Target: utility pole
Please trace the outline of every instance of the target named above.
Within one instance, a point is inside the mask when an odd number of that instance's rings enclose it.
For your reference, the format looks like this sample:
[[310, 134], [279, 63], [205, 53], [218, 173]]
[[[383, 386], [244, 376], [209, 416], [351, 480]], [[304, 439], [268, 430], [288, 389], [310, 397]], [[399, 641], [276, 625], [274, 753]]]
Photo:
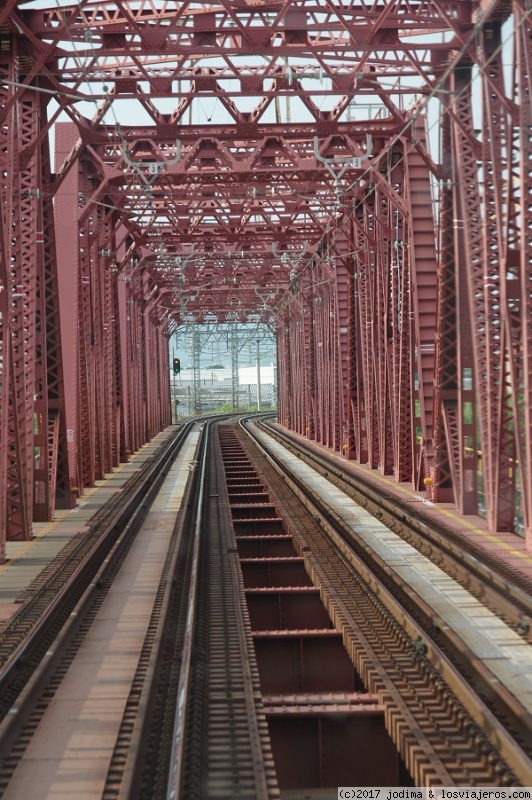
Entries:
[[232, 381], [232, 404], [233, 410], [238, 410], [239, 406], [239, 398], [238, 353], [239, 349], [238, 345], [237, 326], [234, 322], [231, 327], [231, 336], [230, 340], [231, 344], [231, 359]]
[[[175, 371], [173, 368], [172, 389], [173, 394], [172, 399], [172, 405], [171, 414], [172, 422], [174, 425], [177, 421], [177, 413], [176, 400], [177, 396], [176, 391], [176, 376]], [[172, 347], [172, 366], [174, 363], [175, 353], [175, 349], [176, 348]]]
[[257, 368], [257, 411], [261, 412], [261, 383], [260, 360], [260, 341], [258, 338], [256, 342], [257, 350], [256, 358]]
[[193, 370], [193, 415], [200, 415], [202, 410], [201, 407], [201, 397], [200, 395], [201, 389], [200, 382], [201, 384], [200, 363], [201, 347], [200, 332], [196, 324], [193, 329], [192, 340]]

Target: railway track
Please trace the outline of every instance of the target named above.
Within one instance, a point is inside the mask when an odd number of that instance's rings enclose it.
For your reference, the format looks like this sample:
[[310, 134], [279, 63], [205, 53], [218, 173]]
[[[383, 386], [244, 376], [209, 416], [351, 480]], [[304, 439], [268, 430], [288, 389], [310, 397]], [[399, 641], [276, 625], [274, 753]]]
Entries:
[[[137, 559], [141, 576], [153, 567], [142, 548], [157, 547], [157, 569], [140, 583], [139, 597], [151, 592], [135, 660], [101, 662], [120, 672], [120, 689], [112, 683], [120, 713], [110, 736], [106, 708], [99, 722], [106, 751], [93, 797], [166, 800], [181, 798], [268, 798], [335, 797], [337, 785], [456, 785], [495, 786], [532, 784], [530, 714], [503, 685], [486, 687], [472, 653], [456, 646], [452, 632], [435, 627], [433, 614], [376, 558], [371, 561], [367, 545], [355, 541], [329, 498], [325, 504], [271, 451], [258, 431], [241, 429], [233, 423], [214, 421], [195, 429], [193, 453], [190, 427], [162, 461], [164, 474], [154, 486], [155, 469], [143, 478], [152, 488], [115, 542], [106, 546], [104, 563], [90, 573], [86, 598], [77, 587], [55, 623], [66, 617], [61, 645], [50, 627], [39, 645], [22, 642], [5, 662], [16, 672], [28, 671], [23, 689], [0, 725], [0, 797], [59, 797], [61, 793], [33, 793], [19, 776], [25, 760], [31, 774], [45, 730], [53, 726], [62, 691], [72, 692], [72, 675], [90, 673], [85, 648], [100, 624], [109, 628], [110, 610], [116, 580], [120, 607], [136, 597], [131, 560]], [[179, 508], [170, 505], [178, 468], [187, 472], [191, 470]], [[110, 685], [94, 684], [87, 695], [102, 702]], [[128, 642], [132, 624], [126, 617], [124, 634]], [[13, 678], [5, 684], [13, 692], [20, 687]], [[37, 640], [44, 623], [33, 624]], [[89, 721], [98, 733], [95, 710]], [[187, 442], [189, 456], [177, 455]], [[116, 528], [112, 518], [107, 517], [106, 527]]]
[[[62, 797], [66, 782], [92, 797], [165, 798], [173, 781], [183, 781], [182, 797], [205, 796], [204, 765], [208, 765], [208, 792], [226, 792], [225, 797], [278, 797], [275, 773], [268, 751], [268, 726], [256, 707], [256, 675], [251, 669], [251, 638], [243, 620], [235, 563], [227, 563], [227, 545], [230, 527], [228, 511], [218, 500], [219, 462], [213, 462], [210, 423], [202, 425], [201, 438], [180, 469], [190, 475], [180, 504], [167, 505], [174, 492], [176, 447], [163, 458], [157, 458], [139, 483], [150, 486], [115, 542], [105, 547], [103, 562], [85, 578], [86, 592], [68, 580], [62, 590], [62, 604], [56, 620], [39, 621], [17, 650], [19, 672], [27, 668], [26, 680], [6, 682], [13, 701], [0, 725], [0, 795], [8, 800], [30, 795], [32, 799]], [[181, 752], [179, 713], [182, 700], [187, 719], [186, 739]], [[191, 428], [180, 439], [180, 448], [190, 447]], [[157, 568], [145, 554], [157, 547]], [[15, 655], [5, 663], [16, 671]], [[181, 753], [175, 770], [173, 751]], [[20, 663], [20, 651], [32, 656]], [[208, 741], [202, 725], [208, 720]], [[165, 471], [156, 481], [156, 470]], [[45, 772], [35, 764], [47, 764]]]
[[502, 559], [473, 546], [447, 528], [443, 529], [419, 508], [413, 516], [407, 503], [403, 503], [384, 489], [378, 491], [361, 476], [354, 478], [340, 468], [333, 458], [305, 447], [294, 437], [263, 419], [259, 426], [289, 450], [300, 458], [398, 535], [452, 577], [511, 627], [527, 642], [532, 644], [532, 596], [530, 584], [514, 569]]
[[[432, 721], [438, 729], [469, 731], [470, 744], [463, 743], [456, 751], [458, 763], [463, 763], [463, 755], [478, 750], [480, 762], [482, 751], [497, 765], [488, 782], [492, 785], [516, 780], [515, 769], [527, 786], [530, 779], [531, 718], [529, 709], [522, 705], [515, 692], [511, 693], [486, 667], [484, 663], [455, 635], [451, 627], [441, 620], [431, 604], [423, 600], [368, 544], [374, 531], [383, 527], [381, 522], [362, 511], [358, 521], [361, 530], [368, 527], [369, 533], [365, 540], [353, 535], [353, 527], [346, 525], [338, 508], [334, 510], [328, 498], [334, 488], [324, 489], [323, 484], [314, 492], [297, 476], [291, 476], [275, 457], [265, 455], [268, 445], [261, 438], [262, 453], [252, 453], [274, 494], [277, 507], [294, 505], [293, 493], [306, 505], [307, 513], [298, 548], [310, 562], [305, 565], [328, 602], [329, 614], [342, 616], [342, 626], [348, 618], [346, 606], [338, 612], [337, 586], [345, 586], [346, 579], [339, 569], [334, 579], [323, 573], [322, 562], [330, 564], [330, 548], [335, 548], [344, 568], [356, 573], [356, 583], [363, 581], [364, 587], [360, 602], [363, 606], [373, 594], [375, 603], [386, 608], [390, 614], [406, 650], [398, 659], [409, 665], [404, 675], [405, 680], [415, 665], [433, 685], [413, 692], [415, 699], [430, 696], [429, 707], [439, 710]], [[353, 659], [366, 657], [367, 647], [350, 644]], [[443, 725], [437, 720], [445, 707], [450, 715], [457, 714], [453, 724], [450, 720]], [[468, 785], [476, 769], [465, 767], [461, 785]], [[527, 644], [520, 650], [516, 636], [512, 641], [517, 653], [529, 652]], [[406, 708], [411, 712], [415, 705], [414, 699], [407, 694]], [[355, 590], [354, 585], [346, 594], [345, 603], [349, 604]], [[307, 456], [298, 449], [297, 463], [305, 461]], [[311, 563], [315, 557], [306, 553], [321, 553], [315, 564]], [[417, 782], [422, 782], [422, 774], [414, 772]], [[297, 501], [293, 510], [296, 515], [299, 506]], [[408, 764], [406, 751], [400, 750]], [[287, 483], [292, 487], [286, 494]], [[290, 510], [286, 518], [293, 518]], [[437, 600], [435, 591], [432, 603]], [[333, 483], [340, 479], [335, 475]]]
[[[128, 796], [136, 782], [145, 747], [145, 731], [157, 713], [165, 685], [155, 678], [167, 677], [168, 667], [181, 653], [179, 617], [187, 603], [181, 594], [189, 575], [188, 534], [194, 481], [186, 478], [195, 465], [196, 425], [191, 423], [182, 427], [121, 492], [119, 502], [110, 502], [95, 518], [90, 531], [76, 539], [38, 581], [39, 603], [23, 604], [19, 616], [25, 623], [26, 637], [18, 639], [15, 651], [6, 659], [1, 675], [5, 713], [0, 726], [0, 796], [61, 797], [65, 770], [75, 785], [97, 797]], [[157, 774], [168, 769], [168, 753], [163, 767], [158, 759], [151, 757], [152, 772], [166, 789], [167, 778]], [[51, 765], [44, 775], [32, 765], [40, 756]], [[92, 767], [92, 779], [88, 781], [84, 757]], [[21, 628], [20, 624], [14, 626], [13, 637]], [[56, 712], [64, 707], [66, 717]], [[160, 511], [172, 502], [171, 510]], [[140, 604], [135, 599], [138, 585]], [[26, 620], [25, 608], [32, 617]]]
[[109, 501], [92, 518], [89, 530], [73, 538], [56, 559], [49, 564], [18, 600], [19, 610], [3, 628], [0, 643], [0, 720], [4, 719], [20, 689], [29, 679], [34, 669], [84, 593], [110, 552], [126, 529], [132, 534], [142, 518], [142, 514], [159, 487], [191, 428], [191, 422], [176, 432], [126, 485], [123, 491]]

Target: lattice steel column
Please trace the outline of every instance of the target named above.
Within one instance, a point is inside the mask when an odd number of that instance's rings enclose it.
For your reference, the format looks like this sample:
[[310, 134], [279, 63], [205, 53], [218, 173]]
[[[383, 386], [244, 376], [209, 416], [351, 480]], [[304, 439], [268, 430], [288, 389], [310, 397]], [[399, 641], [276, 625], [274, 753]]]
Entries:
[[[345, 456], [349, 448], [349, 407], [351, 399], [349, 389], [349, 335], [348, 337], [350, 302], [349, 295], [352, 283], [350, 274], [351, 260], [349, 254], [350, 249], [349, 234], [349, 215], [345, 212], [339, 224], [339, 230], [336, 243], [337, 254], [333, 273], [335, 281], [335, 315], [334, 319], [337, 341], [337, 396], [338, 408], [335, 420], [335, 447], [339, 453]], [[347, 208], [352, 204], [349, 196], [346, 200]]]
[[7, 487], [8, 462], [9, 408], [11, 392], [11, 314], [12, 304], [11, 299], [12, 285], [9, 266], [11, 259], [11, 213], [13, 198], [13, 186], [14, 172], [9, 167], [12, 143], [11, 115], [6, 117], [6, 111], [12, 91], [12, 84], [17, 76], [13, 54], [5, 54], [0, 63], [0, 112], [1, 116], [0, 139], [0, 312], [0, 502], [0, 563], [5, 560], [5, 544], [9, 534]]
[[127, 409], [125, 415], [128, 421], [129, 441], [130, 445], [128, 449], [133, 453], [140, 447], [143, 440], [144, 394], [144, 389], [141, 356], [140, 313], [139, 301], [142, 266], [139, 266], [137, 257], [132, 257], [130, 261], [124, 268], [125, 306], [125, 315], [121, 320], [121, 332], [126, 342], [126, 355], [123, 373], [127, 383]]
[[[84, 190], [83, 176], [78, 169], [71, 169], [66, 175], [55, 197], [54, 207], [55, 213], [55, 229], [61, 244], [56, 253], [58, 277], [58, 292], [61, 328], [61, 342], [64, 374], [65, 378], [65, 410], [67, 433], [70, 483], [75, 493], [81, 494], [84, 485], [81, 450], [82, 446], [80, 418], [81, 411], [80, 382], [81, 378], [80, 365], [79, 315], [81, 286], [78, 223], [78, 215], [80, 206], [79, 193]], [[55, 128], [55, 167], [59, 169], [77, 141], [78, 134], [76, 127], [71, 123], [58, 123]]]
[[532, 551], [532, 356], [532, 161], [532, 22], [529, 2], [524, 4], [515, 3], [517, 81], [519, 108], [519, 153], [520, 249], [519, 260], [522, 307], [523, 353], [524, 378], [522, 412], [519, 416], [520, 430], [524, 429], [526, 459], [521, 463], [524, 518], [527, 549]]
[[356, 231], [353, 220], [355, 210], [353, 197], [349, 204], [349, 252], [345, 260], [347, 273], [347, 311], [345, 324], [346, 331], [346, 409], [344, 455], [349, 459], [356, 459], [358, 451], [357, 421], [358, 389], [359, 378], [357, 354], [357, 301], [355, 285], [356, 277], [355, 255], [357, 250], [356, 239]]
[[110, 473], [114, 465], [113, 453], [117, 451], [116, 434], [116, 417], [115, 413], [116, 403], [113, 360], [114, 348], [113, 292], [116, 275], [111, 266], [114, 254], [113, 237], [115, 210], [106, 210], [102, 215], [95, 241], [94, 264], [95, 283], [94, 322], [95, 374], [96, 396], [96, 414], [98, 434], [98, 459], [101, 474]]
[[[42, 230], [42, 243], [39, 254], [40, 259], [39, 280], [37, 288], [36, 331], [35, 434], [34, 446], [39, 448], [39, 462], [35, 457], [34, 480], [34, 520], [52, 521], [56, 508], [70, 508], [76, 503], [71, 488], [68, 459], [66, 409], [61, 330], [57, 249], [52, 199], [44, 194], [38, 214], [38, 223]], [[40, 146], [42, 180], [49, 184], [51, 176], [48, 143], [46, 139]], [[41, 117], [45, 118], [44, 100], [41, 96]]]
[[[417, 461], [414, 481], [417, 488], [423, 488], [423, 478], [429, 477], [434, 457], [434, 403], [435, 347], [437, 300], [437, 261], [435, 247], [435, 226], [428, 168], [417, 147], [412, 147], [409, 142], [406, 163], [405, 187], [409, 204], [410, 216], [409, 253], [412, 294], [412, 309], [414, 313], [414, 340], [416, 349], [415, 370], [418, 376], [419, 424], [421, 431], [421, 443], [414, 442]], [[424, 120], [420, 120], [414, 132], [417, 142], [424, 144]]]
[[8, 532], [7, 523], [7, 445], [9, 394], [9, 386], [8, 382], [9, 374], [10, 344], [8, 322], [9, 318], [8, 287], [7, 277], [5, 269], [5, 248], [3, 232], [3, 220], [0, 220], [0, 564], [5, 561], [5, 546]]
[[360, 464], [367, 464], [367, 440], [365, 398], [364, 361], [365, 352], [363, 346], [363, 340], [362, 331], [365, 331], [364, 312], [360, 296], [362, 279], [363, 255], [367, 246], [363, 231], [363, 221], [364, 211], [360, 198], [356, 197], [354, 204], [352, 221], [353, 229], [353, 309], [350, 319], [350, 337], [354, 351], [353, 356], [354, 390], [352, 402], [353, 410], [355, 449], [356, 447], [355, 457]]
[[315, 440], [316, 422], [316, 375], [315, 352], [315, 294], [313, 286], [313, 270], [309, 264], [298, 283], [298, 290], [301, 294], [303, 303], [302, 310], [302, 342], [304, 357], [304, 382], [305, 400], [303, 408], [303, 415], [301, 420], [302, 432], [311, 440]]
[[484, 301], [486, 308], [486, 335], [488, 352], [486, 381], [490, 385], [489, 400], [485, 403], [486, 415], [486, 451], [483, 455], [485, 489], [486, 495], [492, 498], [488, 512], [488, 520], [494, 530], [512, 531], [514, 527], [516, 489], [515, 446], [513, 401], [508, 363], [508, 333], [504, 323], [506, 287], [506, 260], [508, 232], [507, 215], [509, 205], [505, 202], [504, 181], [508, 181], [508, 156], [511, 145], [511, 122], [505, 97], [501, 41], [501, 24], [496, 20], [484, 26], [479, 42], [478, 58], [481, 72], [483, 105], [482, 146], [481, 152], [483, 189], [483, 232], [485, 261], [484, 268]]
[[168, 367], [170, 351], [170, 339], [171, 335], [167, 318], [160, 314], [155, 333], [157, 341], [158, 365], [158, 395], [159, 403], [158, 420], [159, 430], [163, 429], [173, 423], [172, 414], [170, 378], [170, 373]]
[[[7, 539], [27, 539], [31, 537], [33, 509], [35, 357], [37, 285], [42, 260], [38, 259], [38, 234], [42, 239], [42, 230], [38, 231], [37, 196], [41, 189], [40, 161], [37, 153], [32, 146], [39, 132], [40, 100], [34, 91], [28, 90], [21, 94], [20, 98], [12, 107], [6, 123], [7, 143], [7, 183], [5, 187], [7, 250], [10, 285], [10, 312], [9, 408], [8, 413], [6, 486], [7, 490]], [[19, 77], [14, 70], [11, 74], [16, 81]], [[23, 155], [25, 148], [30, 154], [28, 158]]]
[[[486, 373], [485, 308], [483, 302], [483, 266], [484, 260], [477, 167], [478, 143], [474, 137], [471, 106], [471, 65], [465, 64], [456, 68], [451, 78], [451, 106], [453, 113], [452, 131], [453, 175], [453, 196], [455, 235], [456, 292], [458, 329], [458, 399], [456, 419], [448, 415], [450, 439], [456, 441], [459, 466], [455, 471], [461, 482], [458, 498], [460, 514], [478, 513], [477, 473], [477, 443], [476, 426], [478, 401], [481, 430], [481, 447], [486, 440], [486, 405], [488, 388], [483, 377]], [[457, 434], [452, 430], [456, 426]]]
[[[390, 381], [392, 398], [391, 403], [393, 409], [391, 423], [393, 439], [392, 447], [393, 455], [393, 472], [396, 481], [412, 481], [414, 477], [415, 426], [413, 411], [413, 389], [412, 385], [414, 324], [412, 306], [412, 283], [413, 285], [410, 236], [410, 217], [395, 204], [391, 203], [389, 211], [391, 236], [390, 259], [390, 309], [388, 313], [388, 331], [393, 333], [389, 346], [391, 351]], [[399, 197], [404, 200], [406, 192], [405, 165], [402, 157], [397, 153], [390, 157], [399, 163], [391, 170], [390, 179]]]
[[378, 464], [380, 472], [385, 475], [392, 474], [393, 468], [391, 405], [391, 388], [388, 373], [388, 348], [390, 276], [392, 222], [390, 216], [392, 211], [388, 197], [379, 184], [374, 187], [374, 206], [375, 220], [379, 230], [375, 260], [374, 285], [374, 316], [372, 329], [373, 339], [372, 359], [375, 378], [376, 402], [375, 407], [378, 450]]
[[461, 459], [458, 426], [458, 359], [457, 312], [455, 265], [452, 172], [451, 128], [449, 115], [442, 115], [441, 123], [442, 178], [440, 182], [438, 239], [440, 256], [438, 266], [438, 299], [435, 344], [435, 392], [434, 403], [435, 409], [434, 432], [435, 458], [431, 474], [432, 482], [426, 494], [434, 502], [454, 502], [459, 506], [459, 494], [461, 490]]
[[279, 398], [278, 417], [281, 424], [288, 428], [291, 428], [291, 413], [290, 400], [293, 390], [291, 368], [291, 353], [290, 332], [289, 328], [290, 322], [289, 310], [284, 307], [279, 316], [277, 327], [277, 347]]
[[92, 487], [96, 479], [103, 476], [98, 463], [98, 423], [96, 409], [96, 378], [94, 317], [93, 312], [98, 276], [96, 270], [96, 239], [101, 221], [101, 208], [90, 204], [87, 209], [86, 198], [91, 192], [93, 181], [90, 166], [85, 160], [81, 162], [80, 181], [79, 261], [78, 315], [79, 355], [79, 380], [80, 470], [83, 487]]
[[363, 228], [366, 247], [365, 252], [361, 253], [358, 270], [360, 274], [359, 289], [362, 312], [361, 321], [361, 337], [363, 353], [364, 377], [365, 390], [364, 395], [367, 448], [367, 463], [369, 467], [376, 468], [378, 463], [377, 423], [376, 400], [376, 391], [374, 365], [375, 341], [374, 327], [376, 323], [375, 314], [375, 285], [377, 242], [375, 227], [374, 208], [374, 193], [368, 192], [364, 205]]

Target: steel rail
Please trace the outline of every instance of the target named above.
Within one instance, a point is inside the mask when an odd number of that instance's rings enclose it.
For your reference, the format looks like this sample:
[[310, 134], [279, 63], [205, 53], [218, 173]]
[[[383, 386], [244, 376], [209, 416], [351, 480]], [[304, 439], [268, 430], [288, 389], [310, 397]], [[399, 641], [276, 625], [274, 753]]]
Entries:
[[[230, 581], [235, 589], [235, 601], [233, 615], [238, 636], [238, 649], [234, 643], [235, 653], [231, 652], [231, 656], [240, 659], [244, 700], [249, 736], [255, 791], [254, 800], [269, 800], [271, 787], [268, 780], [268, 768], [266, 761], [259, 722], [257, 718], [255, 692], [257, 688], [252, 662], [254, 655], [254, 649], [250, 635], [250, 622], [244, 610], [246, 606], [244, 594], [244, 584], [238, 558], [231, 557], [229, 561], [229, 569]], [[229, 507], [229, 500], [226, 480], [223, 480], [225, 490], [223, 496]], [[221, 456], [224, 469], [227, 462], [222, 450]]]
[[[86, 623], [87, 617], [93, 613], [94, 606], [102, 599], [102, 587], [108, 582], [130, 541], [136, 535], [136, 524], [144, 518], [146, 508], [138, 504], [126, 526], [107, 553], [97, 572], [70, 613], [66, 622], [61, 629], [53, 644], [35, 669], [10, 711], [0, 723], [0, 753], [6, 754], [21, 734], [23, 727], [28, 721], [39, 699], [52, 680], [73, 640], [79, 633], [80, 628]], [[64, 586], [64, 593], [74, 590], [77, 584], [73, 579]], [[42, 633], [47, 633], [45, 624], [37, 626], [33, 635], [37, 637]], [[61, 596], [57, 597], [58, 604]], [[79, 567], [76, 573], [81, 572]]]
[[[198, 571], [198, 555], [201, 561], [205, 536], [200, 536], [200, 553], [198, 554], [196, 530], [212, 512], [205, 505], [214, 501], [205, 499], [202, 512], [198, 508], [198, 496], [200, 481], [203, 475], [203, 494], [208, 494], [208, 477], [201, 465], [212, 440], [212, 435], [202, 448], [203, 435], [197, 449], [181, 508], [173, 554], [168, 558], [167, 584], [161, 594], [156, 621], [152, 620], [147, 639], [152, 639], [150, 664], [146, 669], [141, 666], [146, 657], [141, 653], [136, 687], [132, 686], [131, 696], [124, 717], [123, 741], [132, 740], [126, 756], [122, 755], [125, 745], [117, 743], [113, 757], [117, 767], [110, 766], [109, 783], [102, 800], [116, 797], [120, 800], [141, 800], [146, 797], [165, 798], [169, 790], [168, 778], [175, 753], [173, 749], [180, 679], [184, 680], [182, 669], [185, 657], [189, 669], [187, 700], [197, 695], [190, 688], [195, 679], [192, 668], [197, 664], [198, 648], [195, 638], [197, 628], [201, 626], [201, 609], [204, 587], [198, 588], [193, 620], [186, 620], [190, 609], [191, 582], [201, 582], [201, 564]], [[195, 418], [208, 430], [212, 423], [230, 418], [233, 414], [210, 417]], [[192, 630], [193, 645], [190, 660], [184, 651], [187, 635]], [[184, 741], [191, 736], [184, 714]], [[187, 745], [181, 769], [189, 766]], [[137, 708], [145, 710], [142, 718], [134, 716]], [[119, 772], [122, 776], [119, 789], [117, 787]]]
[[197, 498], [194, 509], [196, 516], [191, 574], [185, 605], [186, 621], [182, 650], [179, 655], [180, 667], [167, 787], [164, 798], [174, 800], [204, 797], [238, 797], [257, 800], [278, 797], [264, 713], [258, 705], [259, 681], [241, 571], [236, 556], [236, 545], [225, 481], [222, 449], [216, 434], [218, 418], [208, 425], [209, 433], [201, 449]]
[[[126, 707], [121, 728], [110, 764], [104, 800], [108, 797], [117, 800], [139, 800], [146, 795], [145, 787], [149, 785], [152, 796], [158, 796], [152, 775], [161, 773], [158, 761], [165, 758], [164, 748], [171, 749], [164, 732], [167, 727], [166, 708], [176, 696], [175, 682], [171, 679], [176, 658], [181, 657], [183, 637], [179, 620], [186, 597], [189, 574], [188, 563], [190, 521], [192, 516], [196, 486], [196, 462], [192, 463], [181, 505], [161, 576], [158, 593]], [[125, 738], [127, 742], [127, 755], [123, 756]], [[116, 774], [120, 773], [119, 789]]]
[[167, 800], [176, 800], [181, 796], [180, 789], [185, 758], [184, 754], [192, 654], [197, 602], [200, 546], [203, 521], [203, 509], [205, 494], [205, 481], [207, 462], [206, 454], [210, 436], [210, 424], [204, 424], [199, 461], [201, 468], [196, 505], [196, 517], [194, 532], [191, 573], [190, 577], [185, 634], [178, 689], [174, 730], [172, 738], [172, 751], [168, 779]]

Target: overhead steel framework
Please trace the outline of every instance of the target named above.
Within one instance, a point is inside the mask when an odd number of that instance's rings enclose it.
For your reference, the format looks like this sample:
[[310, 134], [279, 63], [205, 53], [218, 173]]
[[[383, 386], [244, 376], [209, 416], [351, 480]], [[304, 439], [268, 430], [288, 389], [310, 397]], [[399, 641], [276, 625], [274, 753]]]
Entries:
[[42, 2], [0, 0], [0, 315], [0, 542], [31, 537], [31, 520], [46, 520], [169, 422], [168, 338], [181, 323], [263, 320], [277, 329], [280, 422], [399, 481], [409, 481], [435, 501], [455, 501], [462, 513], [477, 513], [480, 500], [491, 530], [524, 531], [532, 548], [532, 9], [531, 0], [222, 0], [214, 3], [166, 0]]

